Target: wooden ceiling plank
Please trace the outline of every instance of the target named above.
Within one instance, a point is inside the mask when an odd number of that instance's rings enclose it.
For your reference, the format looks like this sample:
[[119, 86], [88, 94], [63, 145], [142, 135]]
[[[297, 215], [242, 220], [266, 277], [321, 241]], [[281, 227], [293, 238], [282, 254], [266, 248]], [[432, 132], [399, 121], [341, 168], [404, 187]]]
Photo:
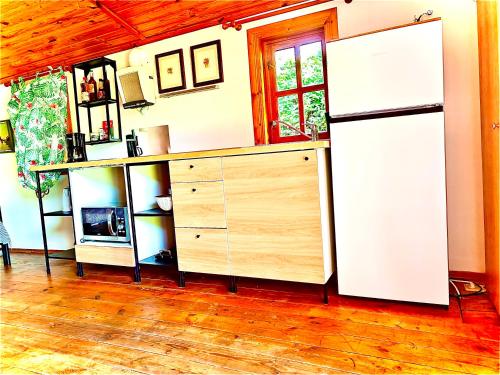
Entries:
[[[291, 0], [287, 1], [260, 1], [258, 9], [253, 2], [250, 5], [249, 2], [243, 1], [244, 2], [239, 1], [238, 3], [243, 3], [238, 6], [231, 5], [223, 8], [220, 8], [215, 11], [210, 8], [203, 13], [198, 9], [197, 19], [219, 19], [223, 18], [226, 20], [232, 20], [244, 17], [271, 10], [276, 9], [278, 4], [279, 4], [278, 8], [284, 6], [301, 2], [304, 0]], [[144, 33], [151, 34], [154, 30], [162, 27], [161, 25], [153, 27], [148, 27], [149, 22], [144, 22], [142, 29]], [[186, 26], [185, 22], [180, 23], [178, 22], [174, 23], [170, 22], [163, 24], [163, 27], [167, 28], [172, 25]], [[153, 21], [157, 21], [160, 18], [157, 18]]]
[[[220, 6], [216, 9], [209, 7], [206, 9], [202, 9], [198, 8], [196, 17], [197, 23], [212, 21], [217, 21], [215, 22], [210, 22], [211, 25], [217, 25], [221, 19], [232, 19], [230, 18], [235, 12], [239, 15], [246, 14], [254, 14], [256, 6], [251, 4], [246, 6], [240, 6], [228, 5], [223, 8]], [[157, 30], [168, 30], [172, 27], [183, 27], [191, 25], [192, 21], [190, 17], [185, 17], [184, 21], [166, 22], [161, 22], [162, 18], [157, 18], [149, 22], [144, 22], [141, 27], [144, 34], [150, 36], [158, 34]], [[278, 3], [275, 1], [268, 1], [264, 2], [262, 1], [259, 3]], [[302, 0], [294, 0], [298, 2]], [[247, 4], [249, 2], [243, 2]], [[257, 8], [261, 10], [261, 7]]]
[[135, 28], [126, 20], [117, 14], [108, 7], [103, 3], [98, 0], [97, 0], [97, 4], [100, 9], [112, 19], [122, 26], [127, 30], [133, 34], [134, 34], [142, 40], [146, 38], [145, 37], [140, 31]]
[[[11, 15], [4, 20], [8, 23], [2, 30], [2, 49], [0, 59], [0, 75], [3, 79], [20, 75], [23, 71], [43, 69], [48, 65], [72, 64], [96, 57], [107, 55], [127, 49], [137, 45], [142, 45], [219, 24], [221, 19], [228, 20], [247, 17], [266, 11], [301, 2], [301, 0], [277, 1], [264, 0], [250, 1], [218, 1], [214, 0], [186, 1], [99, 0], [103, 4], [145, 36], [144, 40], [136, 33], [127, 33], [131, 30], [121, 25], [117, 27], [116, 20], [111, 20], [98, 8], [95, 0], [79, 0], [70, 4], [66, 1], [40, 1], [35, 8], [30, 2], [19, 2], [5, 5], [5, 0], [0, 3], [2, 13], [0, 17], [3, 23], [5, 14]], [[11, 26], [11, 22], [14, 18], [21, 21]]]

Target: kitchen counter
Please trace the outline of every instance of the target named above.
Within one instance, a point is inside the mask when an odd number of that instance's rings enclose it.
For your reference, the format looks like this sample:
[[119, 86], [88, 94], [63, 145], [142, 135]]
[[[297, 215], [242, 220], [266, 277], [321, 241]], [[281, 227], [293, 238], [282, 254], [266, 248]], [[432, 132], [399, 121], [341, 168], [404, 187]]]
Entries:
[[71, 169], [95, 167], [100, 167], [129, 164], [137, 164], [168, 161], [182, 159], [191, 159], [213, 157], [260, 154], [279, 152], [307, 150], [313, 149], [330, 148], [330, 142], [326, 140], [324, 141], [311, 141], [287, 143], [236, 148], [220, 149], [190, 152], [174, 153], [158, 155], [96, 160], [81, 162], [53, 164], [55, 165], [36, 166], [30, 167], [31, 171], [49, 171], [65, 169]]

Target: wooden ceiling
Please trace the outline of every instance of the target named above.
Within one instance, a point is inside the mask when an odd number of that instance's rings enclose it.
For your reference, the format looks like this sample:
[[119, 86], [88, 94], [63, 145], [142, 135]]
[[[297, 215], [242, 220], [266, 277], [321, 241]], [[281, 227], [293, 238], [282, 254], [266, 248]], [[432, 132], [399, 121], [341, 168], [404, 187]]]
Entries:
[[21, 75], [25, 76], [51, 67], [65, 66], [128, 49], [137, 46], [211, 26], [304, 2], [304, 0], [271, 1], [263, 0], [193, 0], [157, 0], [153, 1], [135, 0], [34, 0], [27, 1], [14, 0], [0, 0], [0, 83], [4, 83]]

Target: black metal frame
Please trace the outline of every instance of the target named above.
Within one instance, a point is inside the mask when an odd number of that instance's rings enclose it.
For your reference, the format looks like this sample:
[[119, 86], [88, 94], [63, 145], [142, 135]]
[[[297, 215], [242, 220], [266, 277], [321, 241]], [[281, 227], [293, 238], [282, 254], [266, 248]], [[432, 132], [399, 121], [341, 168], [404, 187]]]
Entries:
[[134, 253], [135, 264], [134, 269], [134, 282], [141, 282], [140, 264], [139, 264], [137, 244], [135, 226], [135, 219], [133, 202], [132, 191], [132, 187], [130, 175], [130, 165], [124, 165], [125, 171], [125, 176], [127, 185], [128, 199], [130, 222], [130, 226], [132, 238], [132, 242]]
[[[102, 57], [73, 65], [72, 70], [74, 92], [77, 123], [77, 127], [79, 134], [81, 131], [81, 125], [79, 108], [87, 108], [87, 114], [89, 129], [89, 134], [92, 133], [91, 108], [97, 106], [105, 105], [106, 115], [106, 120], [109, 126], [110, 121], [109, 104], [113, 104], [116, 103], [117, 117], [117, 123], [114, 130], [118, 129], [118, 138], [113, 140], [109, 139], [106, 141], [86, 141], [85, 143], [89, 145], [107, 143], [121, 141], [122, 139], [121, 117], [120, 113], [119, 96], [117, 76], [117, 66], [115, 61], [108, 58]], [[86, 77], [90, 70], [94, 68], [102, 68], [104, 83], [107, 79], [106, 65], [108, 65], [113, 68], [115, 93], [116, 97], [115, 99], [109, 98], [88, 103], [78, 103], [78, 90], [79, 86], [76, 81], [76, 69], [82, 69]]]
[[[73, 213], [71, 210], [71, 215], [62, 211], [53, 213], [45, 213], [43, 206], [43, 199], [41, 190], [40, 175], [40, 171], [35, 172], [36, 177], [36, 181], [37, 187], [36, 193], [38, 201], [41, 224], [42, 230], [42, 235], [44, 250], [46, 271], [49, 276], [51, 274], [50, 265], [49, 259], [63, 259], [76, 260], [74, 254], [74, 249], [65, 250], [71, 254], [69, 255], [61, 254], [50, 256], [48, 250], [48, 245], [46, 228], [45, 223], [45, 216], [71, 216], [72, 220], [74, 238], [74, 242], [76, 245], [76, 239], [74, 219]], [[68, 177], [68, 182], [70, 189], [70, 200], [71, 198], [71, 185], [69, 171], [68, 167], [63, 169], [53, 170], [51, 171], [54, 172], [66, 173]], [[83, 274], [83, 267], [82, 263], [77, 262], [77, 275], [81, 277]]]
[[[142, 166], [163, 164], [165, 163], [168, 167], [168, 162], [163, 161], [158, 161], [141, 162], [133, 163], [129, 163], [125, 165], [126, 173], [127, 184], [129, 204], [129, 210], [131, 218], [132, 238], [133, 238], [135, 259], [136, 263], [136, 269], [135, 274], [138, 275], [139, 281], [141, 277], [140, 274], [140, 268], [141, 262], [138, 258], [138, 253], [137, 249], [136, 236], [135, 217], [168, 216], [172, 216], [174, 221], [175, 219], [173, 213], [163, 212], [165, 211], [151, 213], [145, 212], [140, 212], [136, 213], [133, 206], [133, 200], [132, 185], [130, 175], [130, 167], [137, 166]], [[178, 265], [177, 263], [178, 277], [178, 287], [185, 287], [185, 272], [178, 270]], [[157, 263], [154, 265], [165, 266], [170, 266], [171, 264], [166, 265]], [[141, 263], [144, 264], [152, 264], [150, 263]]]

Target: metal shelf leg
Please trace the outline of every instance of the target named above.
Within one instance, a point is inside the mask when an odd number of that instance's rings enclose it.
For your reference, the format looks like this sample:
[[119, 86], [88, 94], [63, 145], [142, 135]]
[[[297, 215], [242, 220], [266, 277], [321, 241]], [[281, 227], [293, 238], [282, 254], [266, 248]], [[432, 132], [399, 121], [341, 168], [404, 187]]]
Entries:
[[234, 276], [229, 276], [229, 291], [232, 293], [237, 293], [237, 288], [236, 277]]
[[46, 231], [44, 214], [43, 207], [42, 195], [39, 172], [36, 172], [37, 194], [41, 224], [42, 230], [42, 234], [44, 249], [46, 267], [46, 271], [50, 276], [51, 270], [50, 272], [49, 256], [48, 251], [47, 236]]
[[185, 273], [186, 272], [182, 271], [177, 272], [179, 273], [179, 277], [178, 286], [182, 288], [186, 287], [185, 286]]
[[78, 277], [82, 277], [84, 276], [83, 265], [81, 262], [77, 262], [77, 275]]

